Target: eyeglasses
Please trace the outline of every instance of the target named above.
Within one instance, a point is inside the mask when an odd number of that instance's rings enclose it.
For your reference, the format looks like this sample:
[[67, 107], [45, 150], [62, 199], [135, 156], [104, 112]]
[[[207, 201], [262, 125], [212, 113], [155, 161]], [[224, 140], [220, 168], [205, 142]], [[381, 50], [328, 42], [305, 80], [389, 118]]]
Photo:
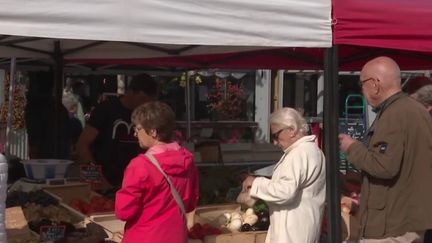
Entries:
[[358, 82], [359, 87], [362, 87], [364, 84], [365, 83], [371, 80], [374, 80], [374, 78], [370, 77], [372, 78], [370, 78], [363, 80], [359, 80], [359, 84]]
[[278, 140], [279, 136], [280, 136], [281, 132], [289, 128], [284, 128], [280, 129], [280, 130], [276, 132], [271, 134], [271, 138], [274, 140]]
[[133, 129], [134, 127], [134, 131], [135, 135], [138, 134], [139, 131], [143, 129], [141, 126], [134, 126]]

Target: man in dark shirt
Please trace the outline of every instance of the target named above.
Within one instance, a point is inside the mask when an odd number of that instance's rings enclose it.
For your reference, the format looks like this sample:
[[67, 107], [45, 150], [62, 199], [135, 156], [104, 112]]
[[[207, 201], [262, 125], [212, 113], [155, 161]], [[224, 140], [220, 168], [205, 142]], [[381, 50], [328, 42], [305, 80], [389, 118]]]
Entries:
[[117, 187], [121, 185], [124, 170], [129, 162], [139, 151], [139, 147], [135, 137], [133, 135], [134, 131], [130, 120], [132, 111], [138, 106], [151, 100], [154, 100], [157, 96], [157, 83], [148, 74], [141, 74], [134, 77], [127, 89], [126, 93], [122, 97], [107, 100], [98, 105], [92, 112], [89, 120], [80, 136], [77, 145], [78, 154], [81, 162], [86, 163], [90, 162], [101, 165], [104, 177], [102, 189], [110, 186]]

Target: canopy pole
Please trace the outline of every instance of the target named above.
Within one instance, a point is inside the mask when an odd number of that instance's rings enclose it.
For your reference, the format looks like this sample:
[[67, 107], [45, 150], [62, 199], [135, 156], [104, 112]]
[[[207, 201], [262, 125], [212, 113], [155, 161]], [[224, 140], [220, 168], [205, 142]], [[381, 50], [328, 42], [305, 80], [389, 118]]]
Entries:
[[324, 150], [327, 162], [326, 167], [326, 171], [327, 183], [326, 187], [327, 191], [327, 207], [328, 229], [328, 235], [327, 242], [331, 243], [338, 242], [342, 242], [341, 237], [341, 222], [340, 193], [339, 160], [338, 150], [339, 151], [338, 133], [339, 121], [339, 113], [338, 109], [339, 105], [338, 84], [338, 50], [337, 46], [333, 46], [333, 47], [325, 49], [324, 54], [324, 108], [323, 115], [324, 137]]
[[16, 57], [12, 57], [11, 60], [10, 71], [9, 78], [8, 109], [7, 119], [6, 130], [6, 140], [4, 148], [4, 152], [6, 156], [10, 156], [10, 136], [12, 127], [13, 107], [13, 101], [14, 97], [13, 93], [15, 86], [15, 82], [16, 62]]
[[191, 91], [190, 78], [192, 75], [191, 76], [191, 71], [187, 71], [186, 74], [186, 127], [187, 125], [186, 134], [186, 139], [188, 142], [191, 137]]
[[55, 158], [59, 158], [61, 155], [60, 147], [61, 142], [61, 138], [62, 134], [60, 130], [61, 126], [60, 122], [64, 122], [60, 119], [61, 113], [62, 100], [63, 90], [63, 56], [61, 50], [60, 41], [54, 41], [54, 52], [53, 56], [54, 62], [54, 90], [53, 88], [54, 96], [54, 128], [53, 132], [54, 146], [53, 150]]

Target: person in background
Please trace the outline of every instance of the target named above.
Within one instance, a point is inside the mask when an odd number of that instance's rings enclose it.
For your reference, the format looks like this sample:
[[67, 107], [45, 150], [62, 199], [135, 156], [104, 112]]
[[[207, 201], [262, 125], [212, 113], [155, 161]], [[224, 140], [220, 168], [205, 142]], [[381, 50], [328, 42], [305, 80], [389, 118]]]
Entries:
[[67, 127], [68, 127], [67, 131], [63, 131], [69, 134], [70, 142], [72, 151], [75, 151], [75, 145], [81, 133], [83, 128], [80, 121], [76, 116], [77, 116], [77, 110], [79, 105], [79, 101], [75, 95], [71, 93], [68, 92], [64, 93], [63, 92], [62, 103], [69, 113], [69, 121]]
[[126, 222], [123, 243], [151, 243], [158, 242], [187, 243], [187, 231], [185, 217], [173, 195], [168, 182], [148, 156], [152, 155], [161, 168], [167, 175], [170, 181], [177, 192], [186, 212], [191, 212], [196, 208], [198, 200], [198, 172], [193, 162], [193, 155], [186, 149], [174, 142], [175, 114], [167, 104], [155, 101], [144, 104], [135, 109], [132, 114], [132, 121], [134, 125], [135, 135], [138, 139], [140, 147], [147, 150], [145, 154], [141, 153], [131, 160], [124, 173], [124, 177], [121, 188], [116, 194], [115, 213], [118, 218]]
[[157, 83], [152, 77], [146, 74], [142, 74], [134, 76], [126, 91], [125, 95], [107, 100], [94, 108], [86, 125], [77, 142], [77, 150], [81, 163], [92, 163], [101, 165], [104, 178], [100, 189], [108, 189], [112, 187], [119, 187], [121, 183], [124, 170], [129, 162], [140, 150], [132, 131], [132, 125], [130, 121], [131, 114], [133, 110], [140, 105], [153, 100], [157, 98]]
[[[411, 94], [411, 98], [412, 97], [423, 105], [431, 115], [432, 117], [432, 85], [429, 84], [422, 87], [415, 92], [416, 93]], [[430, 229], [426, 231], [424, 239], [424, 243], [427, 243], [432, 242], [432, 230]]]
[[66, 84], [63, 92], [66, 93], [70, 93], [74, 95], [77, 99], [78, 100], [77, 107], [75, 112], [75, 116], [81, 123], [82, 127], [84, 127], [86, 121], [84, 112], [88, 110], [85, 108], [88, 102], [89, 94], [89, 89], [90, 89], [86, 82], [82, 79], [74, 77], [68, 77], [66, 80]]
[[264, 200], [268, 204], [270, 217], [270, 224], [265, 243], [295, 243], [299, 242], [306, 243], [314, 243], [319, 242], [320, 236], [321, 222], [323, 217], [326, 194], [326, 170], [325, 157], [315, 142], [316, 137], [312, 135], [307, 136], [308, 127], [304, 118], [295, 110], [291, 108], [283, 108], [271, 114], [270, 121], [273, 143], [282, 149], [284, 153], [279, 161], [275, 166], [271, 179], [249, 176], [243, 181], [243, 191], [249, 191], [251, 197]]
[[414, 93], [410, 96], [412, 97], [423, 105], [432, 116], [432, 85], [427, 85], [425, 86], [424, 86], [419, 89]]
[[373, 108], [377, 115], [367, 134], [367, 144], [358, 141], [345, 134], [339, 134], [340, 148], [346, 155], [348, 160], [362, 171], [363, 178], [360, 201], [360, 223], [359, 234], [365, 243], [394, 242], [423, 242], [424, 230], [432, 228], [432, 193], [427, 185], [432, 185], [432, 168], [430, 159], [432, 158], [432, 120], [423, 107], [401, 91], [401, 76], [399, 67], [395, 61], [387, 57], [378, 57], [366, 63], [363, 68], [360, 75], [360, 86], [367, 101]]
[[78, 100], [77, 108], [76, 113], [76, 117], [81, 123], [83, 128], [85, 125], [85, 116], [84, 103], [84, 98], [88, 96], [88, 94], [86, 94], [86, 85], [84, 81], [82, 80], [75, 80], [75, 82], [72, 82], [71, 89], [71, 91], [75, 96]]

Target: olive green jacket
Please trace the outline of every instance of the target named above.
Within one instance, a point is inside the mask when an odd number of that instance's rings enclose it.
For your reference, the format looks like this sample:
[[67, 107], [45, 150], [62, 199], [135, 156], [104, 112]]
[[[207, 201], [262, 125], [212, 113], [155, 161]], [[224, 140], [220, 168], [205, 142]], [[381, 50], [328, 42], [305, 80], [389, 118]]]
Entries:
[[363, 172], [363, 181], [361, 190], [359, 235], [364, 238], [382, 238], [399, 236], [407, 232], [424, 230], [432, 228], [432, 119], [423, 106], [402, 92], [390, 97], [383, 103], [379, 112], [367, 135], [368, 139], [367, 146], [360, 142], [356, 142], [350, 146], [347, 152], [347, 159]]

